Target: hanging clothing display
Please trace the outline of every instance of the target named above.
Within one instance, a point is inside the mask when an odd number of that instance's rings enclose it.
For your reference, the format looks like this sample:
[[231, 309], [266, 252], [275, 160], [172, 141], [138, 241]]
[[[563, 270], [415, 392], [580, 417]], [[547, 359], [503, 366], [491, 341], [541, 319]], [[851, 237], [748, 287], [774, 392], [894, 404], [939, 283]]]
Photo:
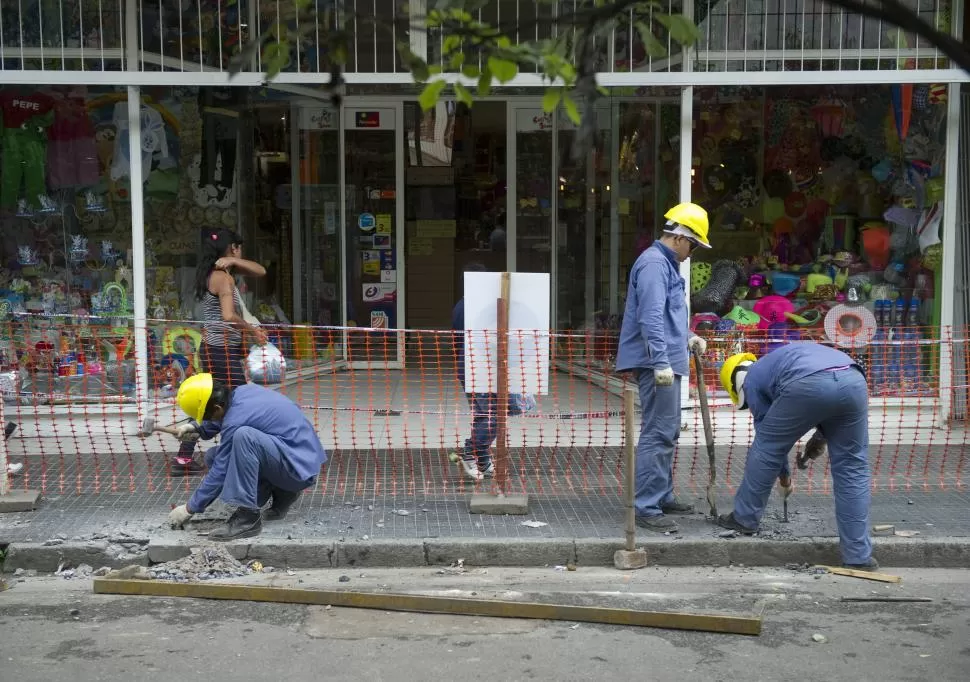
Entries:
[[[168, 144], [164, 122], [160, 113], [150, 106], [144, 105], [141, 108], [141, 149], [142, 181], [146, 181], [151, 170], [152, 160], [156, 153], [163, 158], [168, 158]], [[128, 103], [123, 101], [116, 104], [112, 121], [116, 127], [117, 131], [113, 164], [111, 170], [111, 179], [116, 181], [124, 177], [130, 177], [131, 165], [129, 146]]]
[[[0, 110], [2, 114], [2, 161], [0, 165], [0, 206], [7, 208], [15, 207], [22, 195], [31, 206], [38, 207], [42, 205], [40, 197], [47, 194], [45, 167], [48, 129], [54, 120], [53, 100], [45, 94], [25, 94], [17, 92], [2, 92], [0, 96]], [[20, 191], [23, 183], [24, 193]]]
[[88, 115], [83, 98], [67, 96], [55, 99], [54, 112], [54, 120], [48, 132], [47, 158], [48, 162], [48, 180], [50, 188], [54, 190], [66, 188], [89, 187], [99, 183], [99, 165], [97, 149], [94, 136], [94, 127]]

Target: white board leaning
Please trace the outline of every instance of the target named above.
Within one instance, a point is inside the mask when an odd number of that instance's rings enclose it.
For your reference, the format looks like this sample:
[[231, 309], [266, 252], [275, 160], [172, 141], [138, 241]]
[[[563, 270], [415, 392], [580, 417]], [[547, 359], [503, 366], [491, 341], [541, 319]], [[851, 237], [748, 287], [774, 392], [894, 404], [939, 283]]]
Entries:
[[[549, 380], [550, 276], [546, 273], [512, 273], [510, 278], [509, 332], [508, 357], [509, 393], [548, 394]], [[479, 272], [464, 273], [464, 303], [465, 325], [464, 354], [467, 393], [496, 393], [498, 389], [497, 372], [497, 302], [501, 294], [501, 273]]]

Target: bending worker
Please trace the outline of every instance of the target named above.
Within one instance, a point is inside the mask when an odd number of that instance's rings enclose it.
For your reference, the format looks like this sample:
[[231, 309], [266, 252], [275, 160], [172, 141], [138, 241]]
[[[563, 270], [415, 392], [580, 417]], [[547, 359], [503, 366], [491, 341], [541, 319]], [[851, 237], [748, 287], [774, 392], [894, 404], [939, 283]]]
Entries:
[[687, 514], [693, 512], [693, 505], [678, 501], [673, 494], [672, 469], [673, 457], [681, 426], [681, 379], [689, 374], [688, 353], [695, 349], [702, 353], [706, 350], [706, 342], [698, 336], [689, 336], [688, 315], [684, 280], [679, 273], [679, 265], [699, 246], [709, 249], [707, 212], [695, 203], [681, 203], [664, 214], [667, 221], [663, 236], [640, 254], [632, 267], [617, 355], [617, 371], [633, 371], [638, 382], [642, 419], [636, 459], [636, 512], [638, 525], [654, 532], [676, 532], [679, 528], [667, 514]]
[[869, 529], [870, 491], [871, 477], [868, 460], [868, 403], [866, 378], [861, 367], [849, 356], [833, 348], [810, 342], [799, 342], [777, 348], [759, 359], [749, 353], [734, 355], [726, 360], [721, 370], [721, 382], [737, 408], [750, 410], [756, 433], [748, 453], [744, 476], [735, 498], [733, 512], [718, 517], [718, 525], [748, 535], [757, 531], [775, 479], [789, 480], [788, 453], [800, 437], [816, 426], [828, 444], [843, 565], [849, 568], [875, 571], [879, 566], [873, 557]]
[[[283, 519], [301, 491], [313, 485], [327, 455], [313, 427], [295, 403], [279, 393], [255, 384], [244, 384], [232, 390], [208, 374], [197, 374], [181, 383], [177, 396], [179, 407], [197, 423], [212, 422], [221, 424], [221, 443], [205, 453], [208, 472], [188, 502], [173, 509], [169, 516], [171, 527], [180, 528], [193, 514], [202, 512], [217, 498], [236, 509], [225, 524], [213, 530], [208, 537], [213, 540], [225, 541], [259, 535], [264, 517], [267, 521]], [[260, 509], [271, 501], [271, 505], [262, 516]], [[195, 428], [185, 424], [181, 429]]]

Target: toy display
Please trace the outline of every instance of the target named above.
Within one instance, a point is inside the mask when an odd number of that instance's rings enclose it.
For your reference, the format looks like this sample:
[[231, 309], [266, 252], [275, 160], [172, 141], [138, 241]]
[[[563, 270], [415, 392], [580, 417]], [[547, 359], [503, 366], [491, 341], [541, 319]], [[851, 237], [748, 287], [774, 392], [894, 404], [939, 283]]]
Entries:
[[[704, 266], [691, 262], [692, 329], [711, 338], [721, 336], [731, 346], [748, 339], [766, 348], [778, 343], [809, 339], [840, 346], [868, 368], [872, 394], [914, 395], [932, 389], [934, 351], [915, 342], [932, 335], [940, 320], [935, 291], [941, 255], [940, 227], [943, 211], [944, 107], [924, 101], [921, 110], [910, 110], [906, 98], [894, 98], [891, 85], [856, 88], [806, 87], [784, 91], [722, 88], [703, 91], [694, 136], [695, 165], [701, 164], [704, 180], [694, 183], [695, 198], [711, 211], [713, 254], [723, 260]], [[723, 285], [714, 292], [725, 257], [737, 262], [737, 283], [726, 296]], [[754, 202], [739, 177], [752, 169], [759, 192]], [[763, 110], [752, 112], [751, 99], [762, 101]], [[707, 271], [709, 282], [700, 286]]]

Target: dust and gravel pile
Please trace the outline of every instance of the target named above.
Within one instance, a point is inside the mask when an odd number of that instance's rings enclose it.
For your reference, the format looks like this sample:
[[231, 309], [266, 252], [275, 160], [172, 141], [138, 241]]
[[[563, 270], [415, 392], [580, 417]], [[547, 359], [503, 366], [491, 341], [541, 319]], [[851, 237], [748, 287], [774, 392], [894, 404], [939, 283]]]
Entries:
[[249, 575], [253, 570], [233, 557], [227, 548], [222, 546], [192, 547], [190, 555], [173, 561], [154, 565], [146, 569], [148, 576], [152, 579], [175, 581], [179, 582], [229, 578]]

